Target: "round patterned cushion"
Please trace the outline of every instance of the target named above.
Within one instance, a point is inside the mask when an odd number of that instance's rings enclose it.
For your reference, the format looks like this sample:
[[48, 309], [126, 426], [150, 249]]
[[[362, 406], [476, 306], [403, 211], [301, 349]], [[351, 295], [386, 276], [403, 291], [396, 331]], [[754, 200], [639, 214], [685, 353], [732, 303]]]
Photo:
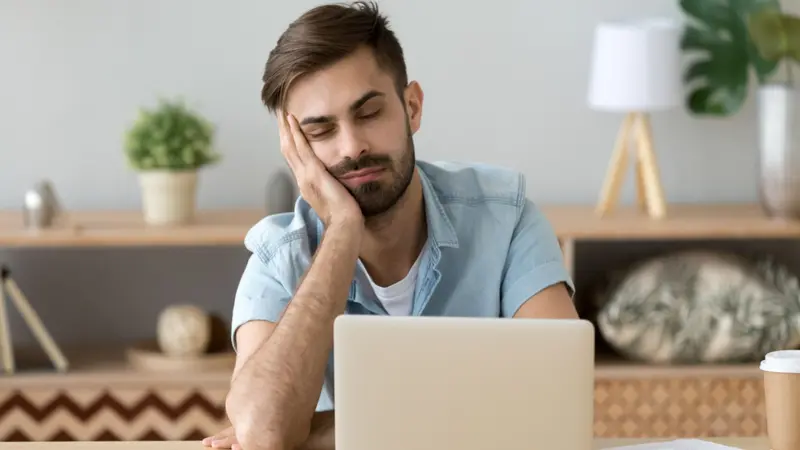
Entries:
[[597, 319], [598, 329], [607, 342], [622, 355], [635, 360], [656, 363], [715, 363], [759, 360], [767, 352], [778, 349], [795, 348], [800, 344], [800, 290], [797, 279], [784, 268], [768, 261], [751, 263], [735, 255], [709, 252], [681, 252], [646, 260], [626, 273], [602, 299]]

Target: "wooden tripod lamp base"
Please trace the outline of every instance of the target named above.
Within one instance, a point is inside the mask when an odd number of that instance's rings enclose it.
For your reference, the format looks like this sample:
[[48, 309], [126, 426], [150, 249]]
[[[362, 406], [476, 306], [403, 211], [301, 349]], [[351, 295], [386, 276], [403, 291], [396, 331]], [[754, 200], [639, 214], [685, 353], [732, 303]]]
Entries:
[[634, 159], [637, 204], [640, 209], [646, 211], [651, 218], [658, 219], [664, 218], [666, 214], [666, 204], [654, 149], [649, 117], [647, 113], [636, 112], [627, 114], [621, 126], [613, 152], [596, 209], [597, 215], [604, 216], [616, 207], [630, 158]]

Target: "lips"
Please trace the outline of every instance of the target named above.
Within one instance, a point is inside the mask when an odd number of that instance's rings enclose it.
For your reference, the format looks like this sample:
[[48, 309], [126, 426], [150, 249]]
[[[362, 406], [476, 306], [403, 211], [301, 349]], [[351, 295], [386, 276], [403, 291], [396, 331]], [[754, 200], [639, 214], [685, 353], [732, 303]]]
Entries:
[[385, 169], [376, 167], [358, 170], [357, 171], [349, 172], [341, 178], [341, 182], [352, 188], [355, 188], [364, 184], [377, 181], [383, 176]]
[[365, 177], [376, 174], [383, 171], [385, 169], [377, 167], [372, 168], [363, 169], [351, 172], [350, 172], [343, 176], [342, 179], [353, 179]]

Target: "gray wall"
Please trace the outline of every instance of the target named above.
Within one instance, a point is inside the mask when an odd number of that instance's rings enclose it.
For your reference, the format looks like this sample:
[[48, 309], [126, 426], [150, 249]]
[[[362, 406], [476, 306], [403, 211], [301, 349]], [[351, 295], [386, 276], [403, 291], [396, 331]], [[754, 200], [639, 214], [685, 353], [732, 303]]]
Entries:
[[[203, 172], [199, 196], [200, 207], [261, 207], [267, 175], [282, 165], [274, 123], [259, 102], [260, 74], [269, 50], [286, 24], [317, 1], [119, 0], [0, 0], [0, 208], [18, 208], [25, 189], [43, 176], [53, 181], [67, 209], [139, 207], [136, 175], [126, 167], [121, 150], [122, 134], [141, 105], [150, 105], [158, 95], [182, 95], [218, 125], [218, 147], [226, 159], [219, 165]], [[415, 141], [421, 158], [481, 161], [518, 167], [528, 175], [528, 194], [538, 202], [594, 202], [601, 184], [620, 116], [590, 111], [584, 104], [593, 26], [602, 19], [658, 14], [680, 18], [676, 0], [566, 0], [545, 2], [500, 0], [488, 3], [447, 0], [387, 0], [382, 2], [405, 48], [411, 77], [420, 81], [426, 94], [423, 126]], [[242, 248], [218, 249], [0, 251], [0, 258], [12, 262], [20, 281], [60, 341], [138, 338], [152, 331], [157, 310], [169, 303], [192, 300], [229, 315], [233, 291], [246, 256]], [[741, 114], [726, 120], [697, 119], [680, 110], [655, 115], [652, 119], [668, 201], [747, 201], [756, 199], [756, 126], [752, 100]], [[14, 330], [17, 340], [29, 339], [17, 322]], [[632, 199], [630, 182], [623, 200]]]

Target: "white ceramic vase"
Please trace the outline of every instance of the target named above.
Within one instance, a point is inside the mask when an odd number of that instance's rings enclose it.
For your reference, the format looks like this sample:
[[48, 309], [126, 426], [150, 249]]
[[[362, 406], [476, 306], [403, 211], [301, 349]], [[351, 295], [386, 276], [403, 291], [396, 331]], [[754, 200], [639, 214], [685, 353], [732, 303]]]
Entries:
[[142, 198], [142, 205], [145, 223], [152, 225], [181, 225], [193, 222], [196, 205], [197, 171], [179, 171], [155, 170], [139, 172], [139, 179]]
[[760, 129], [759, 127], [760, 153], [760, 196], [763, 207], [770, 216], [791, 219], [800, 219], [800, 89], [785, 85], [776, 84], [763, 86], [758, 90]]

